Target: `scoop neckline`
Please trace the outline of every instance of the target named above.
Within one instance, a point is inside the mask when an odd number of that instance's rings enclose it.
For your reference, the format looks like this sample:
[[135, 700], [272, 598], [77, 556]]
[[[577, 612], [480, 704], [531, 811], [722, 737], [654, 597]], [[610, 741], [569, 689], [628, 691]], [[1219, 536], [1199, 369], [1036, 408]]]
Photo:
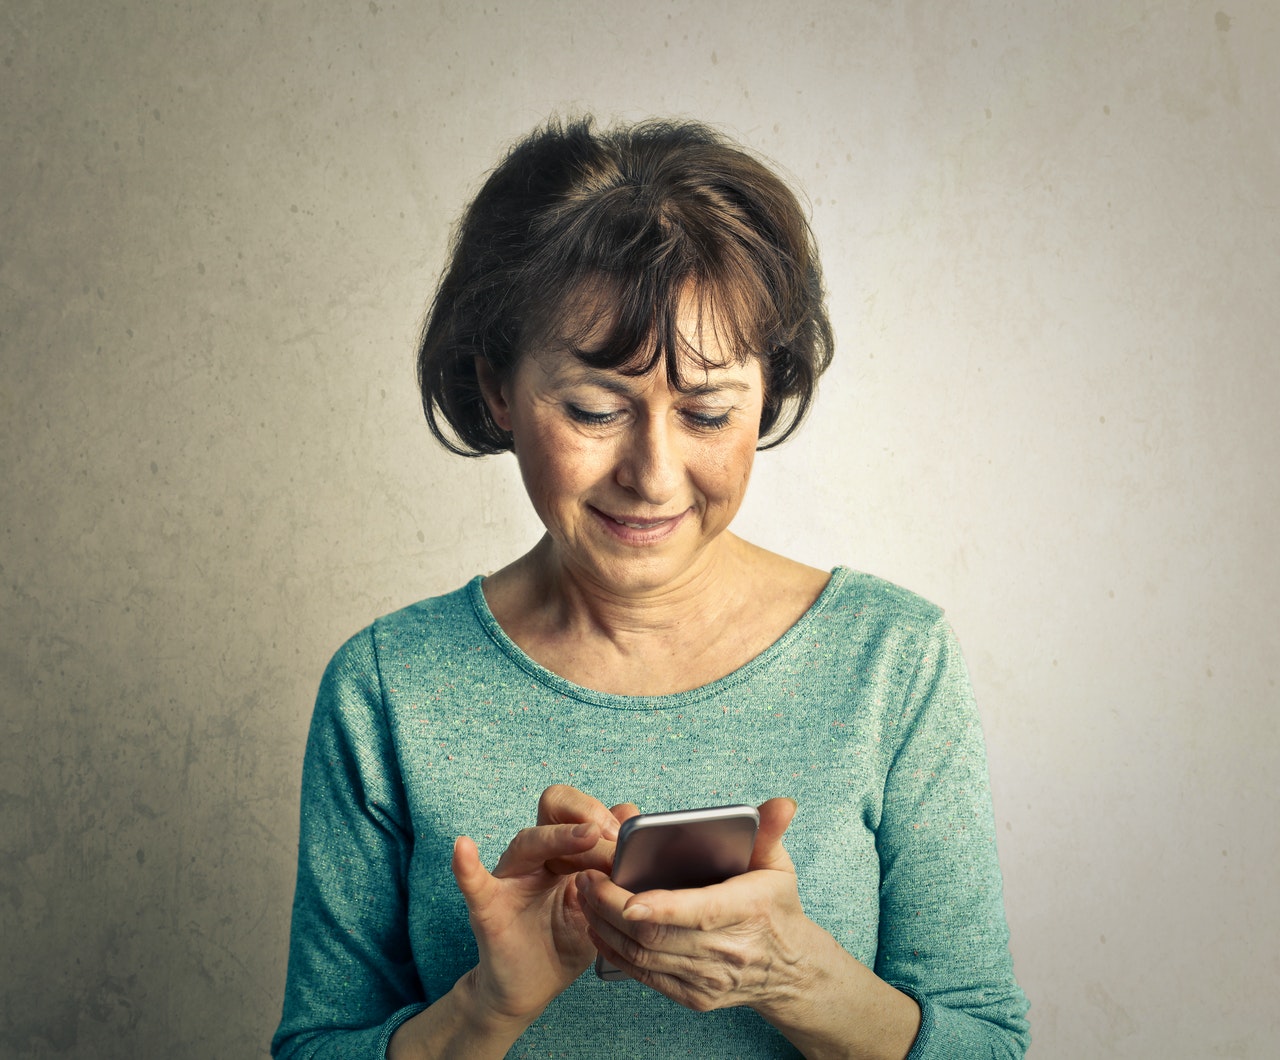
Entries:
[[555, 673], [533, 659], [508, 636], [491, 612], [483, 592], [484, 575], [476, 575], [467, 585], [469, 600], [475, 616], [488, 636], [511, 661], [543, 685], [566, 697], [597, 706], [620, 710], [660, 710], [688, 706], [722, 694], [750, 679], [784, 653], [825, 608], [847, 578], [849, 567], [835, 566], [824, 588], [807, 610], [767, 648], [735, 670], [705, 685], [679, 692], [650, 696], [609, 693], [582, 686]]

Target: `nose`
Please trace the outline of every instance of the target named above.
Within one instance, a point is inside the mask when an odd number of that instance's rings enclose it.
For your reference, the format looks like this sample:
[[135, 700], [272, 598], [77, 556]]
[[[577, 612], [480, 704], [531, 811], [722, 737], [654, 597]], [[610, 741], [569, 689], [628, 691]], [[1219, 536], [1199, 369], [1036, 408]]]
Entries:
[[623, 442], [616, 471], [616, 479], [619, 484], [647, 503], [659, 507], [675, 496], [679, 488], [683, 474], [679, 442], [664, 416], [640, 418], [627, 433]]

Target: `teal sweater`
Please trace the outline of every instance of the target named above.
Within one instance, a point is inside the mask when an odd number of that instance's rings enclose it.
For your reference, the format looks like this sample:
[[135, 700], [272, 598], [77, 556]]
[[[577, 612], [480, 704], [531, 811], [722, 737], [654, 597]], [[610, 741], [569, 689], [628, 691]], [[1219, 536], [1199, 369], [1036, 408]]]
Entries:
[[[276, 1057], [381, 1058], [393, 1029], [444, 993], [478, 958], [465, 907], [448, 867], [455, 836], [470, 835], [491, 867], [517, 830], [533, 823], [538, 795], [553, 782], [573, 785], [609, 805], [628, 800], [650, 812], [791, 796], [800, 808], [784, 842], [796, 865], [803, 908], [856, 958], [921, 1002], [924, 1023], [910, 1058], [1017, 1057], [1027, 1047], [1026, 1001], [1012, 974], [982, 736], [964, 663], [938, 608], [884, 581], [838, 567], [818, 601], [780, 640], [742, 668], [701, 689], [653, 698], [604, 694], [568, 682], [532, 661], [505, 635], [487, 608], [478, 578], [454, 593], [422, 602], [377, 621], [338, 650], [321, 684], [304, 760], [300, 849], [284, 1012], [272, 1049]], [[589, 970], [551, 1004], [509, 1053], [514, 1057], [795, 1057], [798, 1051], [748, 1008], [696, 1014], [633, 982], [603, 983]]]

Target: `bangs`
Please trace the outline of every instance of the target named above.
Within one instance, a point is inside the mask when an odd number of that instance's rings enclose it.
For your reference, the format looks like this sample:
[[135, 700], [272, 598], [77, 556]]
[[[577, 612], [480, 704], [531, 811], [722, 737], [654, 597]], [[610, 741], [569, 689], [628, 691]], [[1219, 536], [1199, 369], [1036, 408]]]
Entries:
[[745, 363], [765, 352], [756, 306], [736, 288], [726, 292], [688, 277], [668, 286], [628, 284], [597, 279], [585, 281], [560, 302], [559, 310], [549, 313], [530, 348], [568, 353], [592, 368], [614, 371], [630, 376], [646, 376], [661, 363], [668, 381], [677, 391], [689, 388], [688, 375]]
[[563, 230], [543, 235], [545, 251], [529, 272], [539, 280], [525, 294], [524, 350], [559, 349], [592, 367], [634, 376], [649, 374], [661, 363], [670, 386], [685, 390], [687, 374], [746, 362], [754, 356], [766, 360], [779, 343], [781, 318], [774, 293], [745, 240], [726, 238], [724, 227], [705, 240], [666, 211], [638, 209], [637, 202], [621, 209], [618, 199], [631, 189], [623, 187], [561, 216]]

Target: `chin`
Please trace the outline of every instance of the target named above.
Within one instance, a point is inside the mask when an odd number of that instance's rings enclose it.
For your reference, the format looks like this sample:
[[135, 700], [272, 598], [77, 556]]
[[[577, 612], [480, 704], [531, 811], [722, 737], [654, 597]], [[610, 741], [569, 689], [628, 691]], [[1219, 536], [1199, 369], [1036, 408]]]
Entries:
[[623, 595], [646, 595], [658, 593], [683, 581], [697, 565], [697, 555], [653, 555], [646, 557], [621, 558], [617, 557], [600, 557], [589, 566], [600, 584], [611, 591]]

